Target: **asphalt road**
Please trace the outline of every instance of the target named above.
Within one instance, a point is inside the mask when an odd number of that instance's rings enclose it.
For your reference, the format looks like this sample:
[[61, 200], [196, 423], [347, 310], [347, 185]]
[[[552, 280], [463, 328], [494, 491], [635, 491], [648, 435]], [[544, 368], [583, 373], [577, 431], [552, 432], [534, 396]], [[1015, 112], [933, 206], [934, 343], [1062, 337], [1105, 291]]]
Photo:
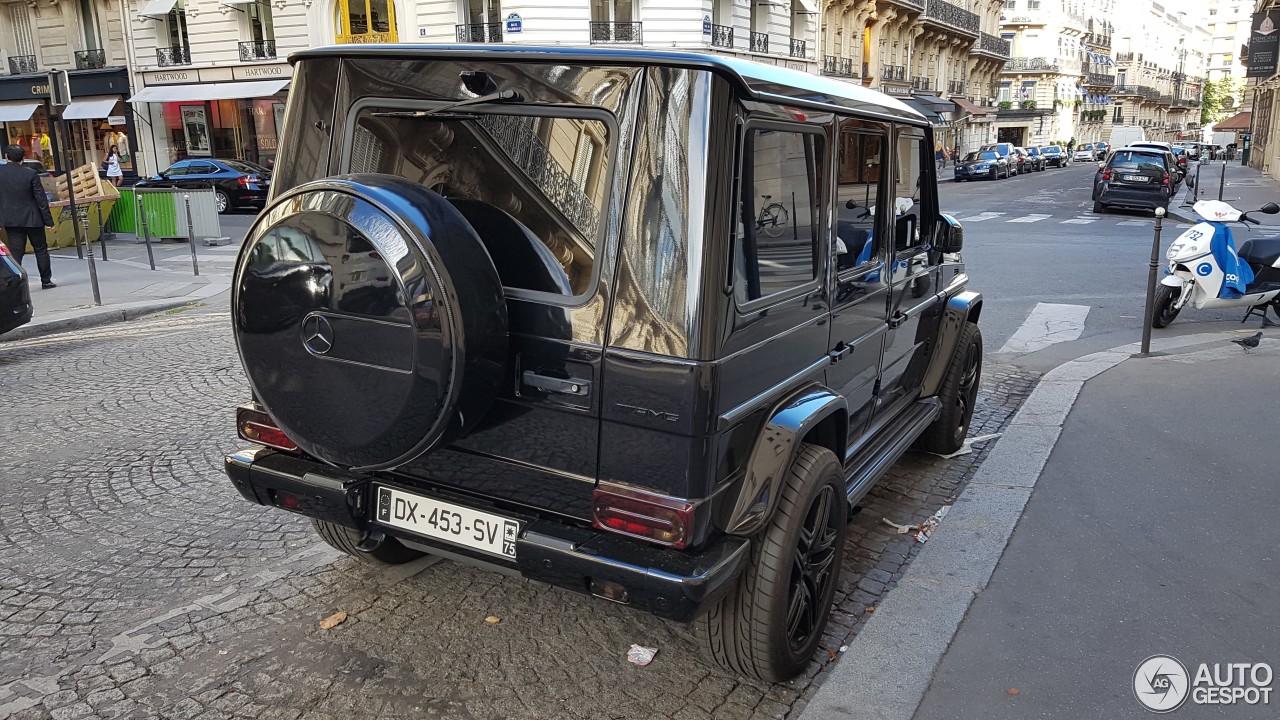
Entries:
[[[1092, 213], [1091, 186], [1096, 164], [1081, 163], [996, 181], [942, 183], [940, 193], [941, 209], [960, 220], [965, 229], [965, 257], [973, 288], [983, 293], [985, 302], [982, 324], [988, 352], [997, 351], [1015, 332], [1039, 302], [1089, 307], [1081, 338], [1127, 330], [1135, 336], [1141, 332], [1150, 255], [1155, 221], [1152, 212], [1113, 210], [1099, 216]], [[1178, 326], [1241, 318], [1244, 311], [1186, 311], [1177, 320]], [[1160, 262], [1169, 244], [1190, 225], [1167, 219], [1163, 227]]]

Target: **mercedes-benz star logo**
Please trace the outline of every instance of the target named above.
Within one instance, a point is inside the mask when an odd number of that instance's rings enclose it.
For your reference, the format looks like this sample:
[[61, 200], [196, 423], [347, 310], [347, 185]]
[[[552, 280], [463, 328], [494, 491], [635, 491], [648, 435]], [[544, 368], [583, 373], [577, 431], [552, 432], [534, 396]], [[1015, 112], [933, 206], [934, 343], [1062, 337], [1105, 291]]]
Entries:
[[1184, 703], [1189, 693], [1189, 675], [1184, 665], [1174, 657], [1166, 655], [1155, 655], [1142, 662], [1134, 673], [1133, 684], [1135, 695], [1140, 703], [1149, 710], [1159, 713], [1169, 712], [1178, 708]]
[[304, 347], [311, 353], [317, 355], [325, 355], [332, 349], [334, 341], [334, 331], [332, 325], [323, 315], [311, 315], [305, 319], [302, 328], [302, 335]]

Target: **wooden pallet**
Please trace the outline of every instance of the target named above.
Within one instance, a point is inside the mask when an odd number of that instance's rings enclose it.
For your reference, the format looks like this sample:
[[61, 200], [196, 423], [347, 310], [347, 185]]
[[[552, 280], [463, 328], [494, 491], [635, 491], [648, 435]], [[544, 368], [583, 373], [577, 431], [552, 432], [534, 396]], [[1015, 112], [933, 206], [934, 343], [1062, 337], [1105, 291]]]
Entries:
[[[72, 170], [71, 175], [72, 186], [77, 198], [98, 197], [104, 195], [103, 184], [98, 175], [97, 165], [92, 164], [86, 164]], [[61, 175], [56, 177], [56, 193], [59, 200], [69, 200], [66, 175]]]

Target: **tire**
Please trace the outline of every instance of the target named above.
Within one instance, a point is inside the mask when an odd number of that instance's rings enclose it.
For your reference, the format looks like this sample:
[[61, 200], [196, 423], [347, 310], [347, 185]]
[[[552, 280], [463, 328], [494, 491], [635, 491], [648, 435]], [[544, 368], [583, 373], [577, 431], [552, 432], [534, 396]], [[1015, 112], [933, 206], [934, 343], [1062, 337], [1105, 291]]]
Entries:
[[216, 209], [219, 214], [225, 214], [231, 210], [231, 205], [228, 196], [223, 191], [215, 189], [215, 205]]
[[394, 565], [403, 564], [421, 557], [426, 553], [405, 546], [393, 538], [387, 537], [372, 551], [363, 551], [357, 546], [361, 536], [358, 531], [326, 521], [311, 518], [312, 525], [316, 532], [326, 544], [365, 563], [381, 565]]
[[1093, 214], [1104, 214], [1106, 209], [1105, 205], [1098, 201], [1094, 201], [1093, 208]]
[[778, 203], [774, 203], [764, 208], [764, 211], [773, 211], [773, 222], [768, 225], [761, 225], [760, 230], [765, 236], [772, 238], [777, 238], [781, 236], [786, 229], [789, 218], [789, 214], [785, 207]]
[[948, 365], [938, 397], [942, 405], [941, 414], [925, 431], [916, 443], [917, 449], [938, 454], [949, 454], [960, 450], [968, 433], [981, 377], [983, 342], [981, 332], [976, 323], [966, 322]]
[[1180, 308], [1175, 308], [1174, 304], [1180, 296], [1180, 289], [1165, 285], [1158, 285], [1155, 295], [1152, 316], [1152, 328], [1165, 328], [1174, 321], [1180, 312]]
[[[707, 658], [730, 671], [772, 682], [786, 681], [802, 672], [819, 645], [830, 611], [840, 572], [848, 517], [847, 497], [839, 462], [829, 449], [807, 444], [802, 445], [787, 473], [778, 506], [766, 528], [753, 539], [749, 563], [733, 589], [695, 623], [695, 632]], [[810, 563], [817, 580], [798, 571], [797, 554]], [[808, 597], [794, 618], [789, 611], [795, 599]], [[820, 535], [820, 542], [804, 542], [802, 531]], [[814, 561], [814, 550], [821, 558]]]
[[997, 167], [993, 167], [990, 173], [990, 180], [995, 181], [999, 179], [999, 172]]

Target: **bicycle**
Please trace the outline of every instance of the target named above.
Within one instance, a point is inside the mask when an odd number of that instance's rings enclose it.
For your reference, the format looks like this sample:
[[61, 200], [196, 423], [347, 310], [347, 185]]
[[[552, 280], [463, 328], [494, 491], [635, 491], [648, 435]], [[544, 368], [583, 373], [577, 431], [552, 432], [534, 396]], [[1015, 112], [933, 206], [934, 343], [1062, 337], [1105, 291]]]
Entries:
[[[780, 203], [775, 202], [764, 206], [757, 218], [756, 230], [771, 238], [776, 238], [781, 236], [789, 220], [789, 214], [785, 207]], [[767, 194], [760, 196], [766, 201], [770, 200], [772, 196]]]

